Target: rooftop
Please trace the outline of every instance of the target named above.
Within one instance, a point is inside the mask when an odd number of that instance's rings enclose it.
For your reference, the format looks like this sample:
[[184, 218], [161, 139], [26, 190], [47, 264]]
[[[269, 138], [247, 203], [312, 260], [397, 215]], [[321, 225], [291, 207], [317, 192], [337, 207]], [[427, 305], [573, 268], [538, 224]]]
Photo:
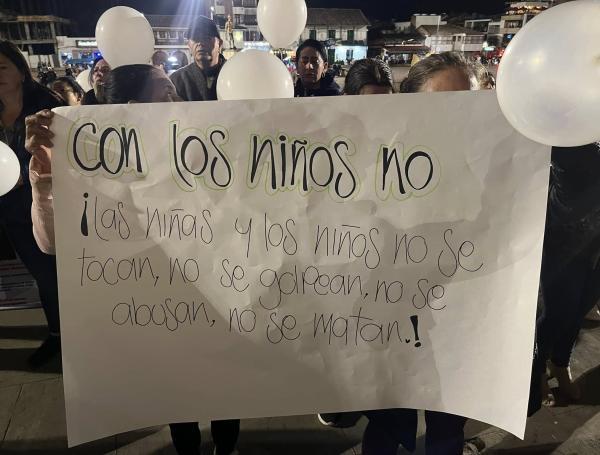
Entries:
[[468, 28], [450, 25], [440, 25], [439, 27], [436, 25], [423, 25], [418, 28], [425, 36], [450, 36], [459, 34], [470, 35], [485, 35], [485, 32], [481, 32]]
[[192, 21], [192, 17], [185, 15], [144, 15], [149, 22], [153, 28], [188, 28], [188, 27]]
[[360, 9], [321, 8], [308, 8], [307, 26], [368, 26], [371, 24]]

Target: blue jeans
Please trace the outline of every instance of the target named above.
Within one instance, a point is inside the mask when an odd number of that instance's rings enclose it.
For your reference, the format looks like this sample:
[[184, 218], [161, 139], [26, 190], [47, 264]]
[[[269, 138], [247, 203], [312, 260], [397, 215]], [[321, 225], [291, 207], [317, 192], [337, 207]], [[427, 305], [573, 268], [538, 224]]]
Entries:
[[32, 200], [31, 187], [24, 185], [0, 197], [0, 222], [4, 227], [8, 238], [14, 249], [37, 283], [41, 301], [50, 333], [60, 333], [56, 260], [55, 256], [43, 253], [36, 244], [33, 234], [31, 211]]

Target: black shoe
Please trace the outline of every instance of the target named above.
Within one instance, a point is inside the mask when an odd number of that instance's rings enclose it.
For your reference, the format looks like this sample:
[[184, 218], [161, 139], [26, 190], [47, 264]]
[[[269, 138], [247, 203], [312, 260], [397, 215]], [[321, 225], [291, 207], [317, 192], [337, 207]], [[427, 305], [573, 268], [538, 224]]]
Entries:
[[485, 443], [482, 439], [478, 437], [473, 438], [465, 441], [463, 447], [463, 455], [477, 455], [481, 454], [485, 451], [486, 447]]
[[28, 359], [28, 364], [33, 368], [40, 368], [58, 356], [60, 357], [61, 349], [61, 341], [60, 336], [49, 335], [41, 345]]

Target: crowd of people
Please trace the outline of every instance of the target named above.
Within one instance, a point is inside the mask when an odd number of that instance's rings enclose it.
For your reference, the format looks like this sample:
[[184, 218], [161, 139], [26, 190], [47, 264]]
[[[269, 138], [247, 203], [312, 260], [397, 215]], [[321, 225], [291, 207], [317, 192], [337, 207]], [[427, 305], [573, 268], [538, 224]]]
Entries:
[[[21, 177], [13, 190], [0, 198], [0, 221], [16, 251], [37, 282], [50, 334], [29, 360], [32, 367], [39, 367], [61, 352], [52, 201], [52, 109], [59, 106], [216, 100], [219, 73], [225, 63], [219, 31], [213, 21], [199, 16], [189, 29], [188, 38], [193, 61], [168, 77], [158, 60], [152, 65], [127, 65], [112, 69], [101, 56], [94, 61], [89, 76], [91, 90], [86, 93], [70, 76], [55, 78], [45, 86], [35, 81], [27, 64], [16, 46], [8, 41], [0, 41], [0, 75], [1, 139], [15, 151], [21, 163]], [[548, 212], [541, 281], [543, 300], [540, 304], [531, 388], [530, 415], [543, 405], [553, 405], [554, 399], [548, 385], [547, 369], [558, 380], [559, 390], [575, 401], [579, 393], [569, 373], [570, 358], [584, 317], [598, 299], [597, 275], [600, 247], [600, 189], [597, 176], [600, 171], [600, 151], [596, 143], [584, 147], [553, 149]], [[296, 97], [393, 94], [396, 86], [389, 65], [380, 59], [357, 60], [348, 71], [343, 89], [337, 83], [329, 67], [326, 50], [320, 42], [308, 39], [302, 43], [296, 53], [297, 79], [294, 92]], [[429, 56], [415, 64], [400, 85], [400, 93], [494, 89], [494, 77], [481, 65], [467, 60], [462, 54], [448, 52]], [[363, 451], [365, 455], [395, 454], [400, 446], [414, 451], [416, 441], [417, 411], [408, 409], [389, 409], [364, 412], [369, 421], [364, 434]], [[428, 454], [461, 454], [467, 449], [475, 453], [478, 447], [464, 439], [465, 417], [426, 411], [426, 449]], [[239, 420], [214, 421], [211, 428], [217, 455], [235, 453], [240, 428]], [[172, 440], [179, 454], [199, 454], [200, 434], [197, 423], [171, 423]], [[321, 414], [320, 421], [331, 426], [346, 426], [356, 421], [357, 413]]]

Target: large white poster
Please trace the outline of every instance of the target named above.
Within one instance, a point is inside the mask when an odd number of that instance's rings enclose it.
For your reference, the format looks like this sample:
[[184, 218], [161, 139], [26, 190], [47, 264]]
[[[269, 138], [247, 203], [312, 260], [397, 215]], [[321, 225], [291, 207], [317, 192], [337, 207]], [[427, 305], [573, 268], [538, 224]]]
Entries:
[[64, 380], [69, 441], [72, 445], [137, 428], [171, 422], [400, 407], [445, 411], [483, 420], [520, 436], [524, 435], [549, 166], [549, 149], [521, 137], [504, 121], [493, 93], [472, 92], [262, 101], [186, 103], [61, 108], [55, 120], [54, 189], [62, 323]]

